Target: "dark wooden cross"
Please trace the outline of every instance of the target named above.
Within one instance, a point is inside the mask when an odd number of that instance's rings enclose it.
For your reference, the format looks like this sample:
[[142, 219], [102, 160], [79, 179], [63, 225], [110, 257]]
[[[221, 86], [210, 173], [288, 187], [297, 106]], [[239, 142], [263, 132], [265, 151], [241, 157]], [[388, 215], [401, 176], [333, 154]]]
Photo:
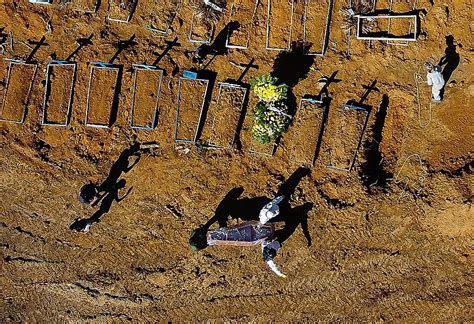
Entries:
[[135, 45], [138, 44], [138, 43], [134, 41], [135, 37], [135, 34], [134, 34], [127, 40], [121, 40], [116, 44], [117, 50], [117, 51], [112, 57], [109, 62], [110, 63], [112, 64], [121, 52], [127, 48]]
[[46, 38], [45, 36], [41, 36], [43, 37], [37, 42], [32, 40], [28, 40], [28, 43], [35, 46], [29, 56], [27, 57], [26, 62], [30, 62], [33, 58], [34, 56], [41, 46], [48, 46], [50, 45], [45, 42]]
[[365, 90], [361, 97], [360, 96], [359, 104], [362, 104], [367, 98], [369, 94], [373, 91], [380, 92], [378, 88], [375, 86], [377, 82], [375, 79], [369, 86], [363, 85], [363, 87]]
[[75, 41], [78, 43], [78, 47], [66, 58], [66, 61], [70, 61], [84, 46], [91, 45], [93, 44], [91, 40], [93, 36], [93, 34], [92, 33], [89, 37], [85, 38], [79, 38]]
[[158, 55], [158, 56], [152, 64], [154, 66], [156, 66], [161, 60], [164, 56], [166, 56], [171, 49], [176, 46], [177, 47], [181, 46], [180, 42], [179, 44], [178, 41], [178, 37], [176, 37], [171, 41], [166, 41], [164, 42], [168, 45], [166, 47], [161, 54]]
[[334, 71], [329, 77], [324, 76], [317, 81], [322, 82], [324, 82], [324, 84], [320, 91], [319, 96], [318, 94], [319, 98], [323, 93], [327, 95], [328, 95], [327, 90], [328, 92], [328, 88], [331, 83], [337, 83], [343, 80], [337, 79], [334, 77], [337, 75], [338, 71]]
[[246, 68], [244, 70], [237, 80], [237, 83], [241, 83], [244, 77], [248, 72], [251, 68], [259, 69], [259, 66], [253, 64], [254, 60], [254, 58], [252, 58], [249, 62], [248, 64], [241, 65]]

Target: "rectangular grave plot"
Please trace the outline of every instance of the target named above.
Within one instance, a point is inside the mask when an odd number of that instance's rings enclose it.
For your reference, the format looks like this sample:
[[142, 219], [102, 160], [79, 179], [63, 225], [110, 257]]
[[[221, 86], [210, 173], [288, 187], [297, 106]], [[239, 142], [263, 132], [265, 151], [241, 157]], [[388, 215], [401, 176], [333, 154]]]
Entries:
[[100, 63], [91, 66], [87, 101], [86, 106], [86, 118], [85, 122], [86, 126], [102, 128], [108, 128], [110, 125], [115, 98], [119, 80], [120, 68], [107, 63]]
[[90, 13], [94, 13], [98, 10], [99, 0], [70, 0], [72, 1], [68, 2], [68, 7], [69, 7], [73, 10], [77, 11]]
[[209, 80], [199, 79], [190, 79], [182, 77], [179, 79], [176, 118], [175, 134], [174, 138], [175, 142], [195, 142], [196, 140], [197, 132], [201, 121], [201, 117], [206, 98]]
[[268, 0], [267, 12], [266, 45], [266, 50], [289, 50], [291, 43], [291, 37], [293, 21], [294, 4], [294, 0]]
[[145, 21], [146, 26], [145, 27], [150, 30], [162, 34], [167, 34], [177, 14], [179, 7], [179, 0], [167, 0], [161, 1], [156, 0], [148, 2], [142, 3], [141, 2], [140, 6], [145, 6], [145, 8], [141, 8], [140, 11], [145, 13], [141, 16]]
[[325, 110], [321, 102], [306, 98], [301, 98], [299, 106], [292, 127], [294, 131], [290, 148], [290, 156], [291, 160], [309, 165], [313, 165], [318, 144], [323, 125]]
[[262, 144], [253, 139], [252, 133], [253, 121], [253, 110], [259, 100], [255, 95], [249, 95], [249, 99], [247, 112], [244, 120], [244, 124], [242, 130], [242, 137], [241, 135], [242, 144], [249, 153], [258, 156], [262, 156], [271, 157], [275, 152], [277, 146], [275, 142], [266, 144]]
[[27, 108], [37, 70], [37, 64], [33, 64], [22, 61], [10, 61], [8, 65], [8, 70], [6, 78], [6, 82], [3, 93], [3, 98], [0, 113], [0, 120], [16, 123], [23, 123], [25, 119], [27, 111]]
[[[391, 12], [392, 14], [409, 12], [415, 10], [417, 0], [377, 0], [376, 7], [377, 11], [384, 11]], [[414, 27], [415, 27], [411, 21], [410, 24], [406, 25], [405, 22], [397, 20], [393, 22], [390, 18], [387, 23], [387, 29], [390, 34], [392, 27], [395, 30], [405, 30], [406, 33], [409, 34], [413, 33]], [[402, 45], [406, 46], [410, 42], [406, 41], [387, 40], [386, 43], [392, 45]]]
[[147, 130], [153, 130], [156, 125], [159, 108], [159, 101], [163, 71], [164, 70], [151, 66], [133, 65], [134, 70], [133, 93], [132, 97], [131, 120], [130, 124], [132, 128]]
[[235, 1], [232, 5], [230, 11], [230, 21], [237, 21], [240, 25], [237, 29], [233, 30], [231, 34], [228, 35], [226, 42], [226, 46], [229, 48], [235, 48], [244, 49], [248, 48], [249, 40], [249, 35], [253, 26], [255, 10], [255, 5], [251, 6], [250, 3], [241, 1]]
[[304, 24], [303, 28], [304, 32], [305, 51], [307, 55], [324, 55], [327, 47], [330, 23], [333, 5], [333, 0], [306, 0], [303, 20]]
[[219, 85], [218, 96], [215, 111], [212, 122], [211, 144], [221, 148], [227, 149], [232, 147], [235, 139], [238, 125], [241, 117], [243, 105], [246, 97], [247, 89], [241, 86], [227, 83], [222, 83]]
[[[362, 40], [401, 41], [416, 41], [417, 33], [417, 15], [388, 15], [366, 16], [361, 15], [358, 16], [357, 31], [357, 38]], [[402, 24], [407, 27], [397, 30], [389, 27], [394, 24]], [[364, 28], [368, 28], [371, 30], [364, 33]], [[410, 26], [414, 27], [409, 32]]]
[[[409, 12], [415, 10], [416, 6], [416, 0], [390, 0], [390, 11], [393, 13], [404, 13]], [[403, 22], [399, 20], [389, 20], [389, 33], [391, 33], [392, 29], [397, 32], [402, 33], [411, 34], [414, 30], [414, 25], [412, 21], [408, 26]], [[408, 41], [387, 41], [387, 44], [396, 45], [408, 45]]]
[[210, 43], [212, 39], [214, 30], [214, 26], [210, 21], [206, 21], [202, 18], [198, 16], [193, 12], [190, 25], [189, 36], [189, 41], [193, 43]]
[[71, 110], [76, 69], [76, 63], [62, 63], [50, 62], [47, 67], [46, 74], [46, 80], [45, 95], [43, 105], [43, 109], [42, 124], [56, 126], [67, 126], [69, 122]]
[[109, 0], [108, 19], [112, 21], [123, 22], [129, 22], [135, 10], [136, 4], [136, 0]]
[[30, 3], [37, 4], [45, 4], [50, 5], [52, 2], [52, 0], [29, 0]]
[[340, 170], [349, 172], [352, 169], [365, 128], [368, 118], [369, 111], [346, 103], [338, 112], [339, 117], [337, 130], [334, 136], [331, 149], [331, 159], [329, 167]]

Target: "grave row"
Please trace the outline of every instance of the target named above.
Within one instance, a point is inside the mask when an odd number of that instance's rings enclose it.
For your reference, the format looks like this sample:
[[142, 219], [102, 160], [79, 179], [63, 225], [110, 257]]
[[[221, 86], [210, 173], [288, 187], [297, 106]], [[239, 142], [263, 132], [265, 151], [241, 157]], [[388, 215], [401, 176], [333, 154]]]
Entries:
[[[104, 62], [91, 62], [87, 92], [85, 125], [89, 127], [102, 128], [109, 128], [114, 122], [114, 111], [118, 106], [118, 102], [121, 83], [122, 66]], [[41, 124], [51, 126], [67, 126], [70, 121], [77, 66], [75, 62], [58, 60], [53, 60], [48, 62], [46, 69], [46, 79], [42, 109], [42, 115]], [[133, 90], [130, 127], [139, 129], [150, 130], [155, 129], [158, 110], [158, 105], [163, 74], [163, 70], [155, 66], [136, 64], [132, 65], [133, 73]], [[0, 112], [0, 120], [13, 123], [24, 123], [26, 116], [27, 108], [38, 67], [37, 63], [13, 59], [9, 61], [7, 75]]]
[[[334, 0], [306, 0], [304, 4], [304, 10], [302, 18], [303, 40], [305, 44], [313, 44], [313, 48], [307, 51], [307, 55], [324, 55], [328, 42], [330, 22]], [[288, 50], [291, 44], [293, 21], [296, 0], [267, 0], [266, 30], [266, 50]], [[239, 27], [235, 29], [228, 28], [227, 32], [226, 47], [231, 48], [247, 49], [249, 44], [249, 35], [255, 27], [258, 2], [235, 0], [229, 7], [229, 21], [239, 21]], [[171, 26], [181, 6], [179, 0], [168, 0], [164, 1], [151, 1], [150, 14], [144, 14], [145, 28], [162, 35], [169, 34]], [[191, 17], [188, 39], [191, 43], [210, 43], [214, 35], [215, 29], [215, 24], [199, 19], [199, 14], [194, 10]], [[127, 23], [131, 20], [138, 4], [138, 0], [109, 0], [107, 19], [114, 22]], [[100, 5], [100, 0], [72, 0], [64, 3], [68, 6], [80, 11], [91, 13], [95, 13]], [[289, 19], [284, 19], [287, 25], [283, 25], [272, 16], [272, 12], [282, 12], [289, 15]], [[32, 3], [39, 4], [51, 4], [54, 0], [28, 0]], [[312, 33], [307, 26], [312, 26]]]
[[[229, 82], [219, 82], [216, 103], [211, 115], [207, 116], [208, 105], [212, 91], [209, 87], [210, 80], [198, 77], [196, 73], [186, 70], [179, 79], [176, 106], [176, 115], [174, 131], [174, 142], [178, 144], [188, 143], [195, 144], [200, 138], [204, 119], [208, 117], [210, 129], [205, 145], [210, 148], [231, 149], [239, 138], [241, 128], [250, 129], [251, 118], [245, 118], [245, 107], [248, 103], [248, 89], [245, 85]], [[86, 103], [85, 126], [96, 128], [110, 128], [116, 120], [120, 90], [122, 66], [103, 62], [91, 62]], [[318, 155], [327, 116], [326, 101], [312, 96], [302, 96], [290, 132], [292, 140], [289, 149], [292, 160], [309, 165], [313, 165]], [[47, 63], [46, 71], [46, 81], [43, 99], [41, 125], [65, 127], [70, 124], [72, 103], [76, 76], [76, 62], [54, 60]], [[154, 66], [134, 64], [132, 68], [132, 96], [130, 120], [130, 127], [138, 130], [151, 131], [157, 126], [160, 109], [160, 97], [163, 75], [163, 70]], [[28, 103], [37, 71], [38, 64], [16, 60], [10, 60], [0, 113], [0, 121], [21, 124], [25, 121]], [[340, 110], [341, 126], [337, 133], [341, 134], [328, 167], [349, 172], [352, 167], [367, 123], [370, 107], [361, 104], [347, 103]], [[258, 144], [247, 137], [245, 145], [250, 152], [270, 156], [274, 155], [277, 144]]]
[[[372, 13], [361, 15], [356, 15], [356, 38], [365, 41], [378, 40], [394, 45], [406, 45], [416, 40], [419, 32], [418, 17], [415, 13], [416, 0], [384, 0], [378, 1], [372, 0]], [[307, 55], [324, 56], [328, 45], [330, 26], [334, 0], [305, 0], [301, 19], [302, 29], [302, 40], [304, 44], [311, 44], [304, 49]], [[266, 14], [266, 35], [265, 46], [266, 50], [275, 51], [289, 50], [291, 46], [296, 0], [268, 0]], [[257, 25], [257, 9], [259, 2], [235, 0], [229, 6], [229, 22], [238, 22], [238, 27], [227, 27], [226, 48], [247, 49], [249, 45], [250, 35]], [[163, 36], [169, 34], [171, 26], [181, 6], [180, 0], [167, 0], [158, 2], [151, 2], [150, 13], [142, 17], [145, 22], [145, 28]], [[201, 16], [193, 10], [188, 36], [188, 40], [192, 43], [210, 43], [214, 35], [215, 29], [215, 24], [199, 18]], [[107, 20], [123, 23], [128, 23], [132, 18], [138, 4], [137, 0], [109, 0]], [[101, 1], [95, 0], [73, 0], [65, 3], [78, 10], [90, 13], [95, 13]], [[53, 0], [30, 0], [30, 3], [51, 4]], [[282, 24], [281, 13], [284, 13], [286, 24]], [[375, 14], [376, 10], [390, 14]], [[407, 12], [411, 14], [394, 14], [394, 12]]]

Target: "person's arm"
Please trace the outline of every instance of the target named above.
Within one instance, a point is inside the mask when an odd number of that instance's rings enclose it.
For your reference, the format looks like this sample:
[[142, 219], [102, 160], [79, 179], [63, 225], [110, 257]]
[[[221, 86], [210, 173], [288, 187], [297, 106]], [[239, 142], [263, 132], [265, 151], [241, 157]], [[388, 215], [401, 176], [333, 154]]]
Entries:
[[94, 197], [94, 199], [91, 203], [90, 205], [93, 207], [94, 207], [100, 203], [105, 196], [107, 194], [104, 192], [100, 193], [96, 193], [98, 194]]
[[271, 219], [279, 215], [279, 211], [278, 204], [286, 197], [283, 195], [277, 197], [267, 204], [262, 208], [259, 214], [259, 219], [260, 225], [264, 225], [265, 224]]
[[273, 260], [270, 260], [266, 261], [267, 264], [273, 272], [279, 276], [279, 277], [286, 278], [287, 276], [281, 272], [280, 271], [278, 268], [278, 267], [274, 261]]
[[280, 277], [286, 278], [286, 275], [281, 272], [278, 267], [274, 261], [274, 259], [278, 251], [281, 247], [281, 244], [277, 241], [275, 240], [271, 241], [267, 240], [263, 242], [262, 243], [262, 252], [264, 261], [265, 261], [272, 271]]

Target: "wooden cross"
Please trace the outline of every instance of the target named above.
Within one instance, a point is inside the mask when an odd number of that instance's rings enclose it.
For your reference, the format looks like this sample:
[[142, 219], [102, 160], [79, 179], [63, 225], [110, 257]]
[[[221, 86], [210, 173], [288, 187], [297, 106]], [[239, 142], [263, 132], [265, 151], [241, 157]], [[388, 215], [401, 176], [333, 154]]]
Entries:
[[135, 34], [133, 34], [130, 38], [130, 39], [122, 41], [121, 39], [116, 45], [117, 47], [117, 52], [113, 55], [109, 62], [110, 63], [112, 64], [121, 52], [125, 49], [132, 46], [137, 44], [138, 43], [134, 41], [135, 37]]
[[85, 38], [79, 38], [75, 41], [78, 43], [78, 47], [66, 58], [66, 61], [70, 61], [84, 46], [91, 45], [93, 44], [91, 40], [93, 36], [93, 34], [92, 33], [89, 37]]
[[176, 37], [171, 41], [166, 41], [164, 42], [168, 45], [167, 46], [161, 54], [159, 54], [155, 61], [151, 64], [154, 66], [156, 66], [164, 56], [166, 56], [171, 49], [176, 46], [178, 47], [182, 45], [179, 43], [178, 42], [178, 37]]
[[329, 77], [326, 77], [324, 76], [317, 81], [324, 82], [324, 86], [322, 87], [318, 96], [320, 97], [323, 93], [327, 95], [327, 90], [330, 84], [333, 83], [337, 83], [341, 81], [340, 79], [336, 79], [335, 76], [337, 75], [338, 71], [334, 71]]
[[365, 91], [362, 95], [359, 101], [360, 104], [362, 104], [367, 98], [369, 94], [373, 91], [380, 92], [378, 88], [375, 87], [375, 86], [377, 82], [375, 79], [371, 84], [367, 86], [363, 85], [363, 87], [365, 90]]
[[41, 46], [48, 46], [50, 45], [45, 42], [46, 39], [45, 36], [41, 36], [43, 37], [37, 42], [32, 40], [28, 40], [28, 43], [35, 46], [29, 56], [27, 57], [26, 62], [30, 62], [33, 58], [34, 56]]
[[259, 69], [259, 66], [253, 64], [254, 60], [254, 58], [253, 58], [248, 62], [250, 63], [242, 65], [242, 67], [245, 67], [244, 70], [237, 80], [237, 83], [243, 82], [242, 81], [244, 77], [248, 72], [251, 68]]

